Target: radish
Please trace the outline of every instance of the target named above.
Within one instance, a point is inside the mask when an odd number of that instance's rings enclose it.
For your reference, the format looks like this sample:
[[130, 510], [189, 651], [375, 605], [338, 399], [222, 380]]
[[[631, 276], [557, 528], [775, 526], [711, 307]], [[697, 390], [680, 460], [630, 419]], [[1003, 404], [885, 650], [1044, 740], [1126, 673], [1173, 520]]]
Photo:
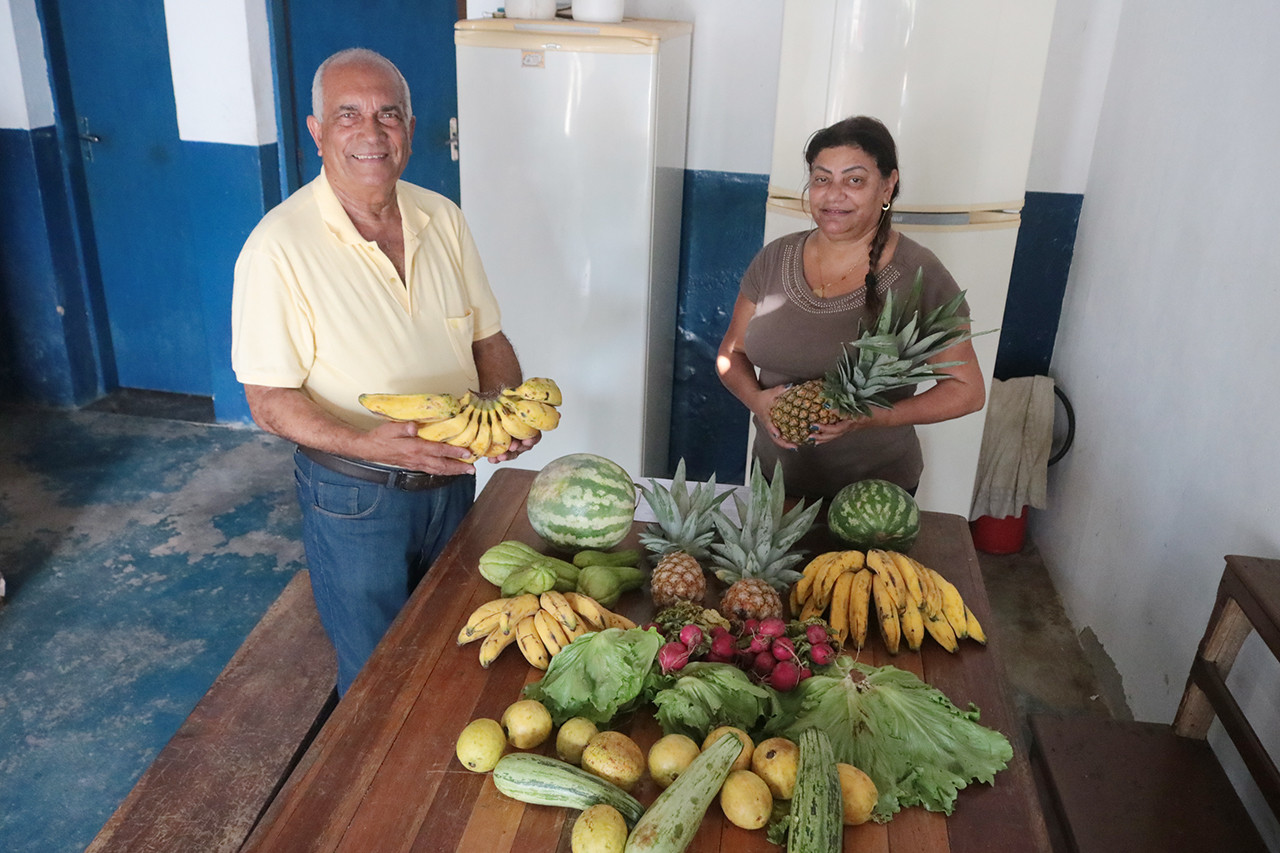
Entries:
[[824, 642], [812, 645], [809, 652], [810, 657], [813, 663], [820, 665], [826, 665], [832, 662], [835, 657], [835, 652], [832, 646]]
[[681, 630], [679, 636], [680, 641], [688, 648], [692, 650], [702, 643], [704, 636], [702, 629], [697, 624], [687, 624]]
[[791, 661], [778, 661], [774, 666], [767, 679], [768, 685], [781, 692], [789, 692], [797, 686], [801, 679], [801, 668]]
[[780, 617], [768, 617], [760, 622], [757, 630], [759, 634], [771, 638], [777, 638], [786, 635], [786, 624]]
[[830, 639], [828, 632], [823, 625], [813, 624], [806, 627], [806, 638], [811, 645], [816, 645], [828, 643]]
[[659, 649], [657, 659], [664, 673], [681, 670], [688, 663], [690, 655], [690, 649], [682, 643], [674, 641], [666, 644]]
[[773, 640], [769, 648], [774, 657], [779, 661], [787, 661], [796, 659], [796, 653], [794, 645], [790, 639], [785, 637], [780, 637]]
[[752, 664], [752, 671], [756, 674], [762, 677], [768, 676], [776, 666], [777, 662], [771, 653], [764, 651], [756, 655]]

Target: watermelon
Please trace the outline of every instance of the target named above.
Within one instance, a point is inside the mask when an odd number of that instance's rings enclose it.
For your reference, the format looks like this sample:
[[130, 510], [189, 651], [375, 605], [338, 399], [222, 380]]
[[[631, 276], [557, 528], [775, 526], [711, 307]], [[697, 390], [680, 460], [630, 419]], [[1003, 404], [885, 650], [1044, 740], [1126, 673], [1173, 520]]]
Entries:
[[828, 525], [832, 533], [855, 549], [864, 550], [874, 548], [906, 552], [916, 540], [919, 530], [919, 509], [914, 499], [905, 489], [885, 480], [869, 479], [849, 484], [839, 491], [829, 504]]
[[528, 518], [535, 531], [552, 546], [568, 551], [585, 549], [606, 550], [619, 544], [631, 530], [636, 506], [636, 486], [621, 465], [603, 457], [585, 452], [561, 457], [547, 464], [536, 476], [530, 488], [527, 503]]

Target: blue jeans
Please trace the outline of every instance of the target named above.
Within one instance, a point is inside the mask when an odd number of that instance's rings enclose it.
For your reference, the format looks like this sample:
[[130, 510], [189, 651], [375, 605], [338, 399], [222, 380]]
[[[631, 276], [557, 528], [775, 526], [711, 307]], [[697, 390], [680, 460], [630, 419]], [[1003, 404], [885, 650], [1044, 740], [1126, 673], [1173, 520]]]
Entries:
[[338, 655], [338, 694], [343, 695], [436, 557], [446, 545], [472, 504], [475, 490], [475, 476], [462, 476], [446, 487], [418, 492], [401, 491], [331, 471], [295, 451], [295, 485], [302, 516], [302, 535], [314, 596], [321, 621]]

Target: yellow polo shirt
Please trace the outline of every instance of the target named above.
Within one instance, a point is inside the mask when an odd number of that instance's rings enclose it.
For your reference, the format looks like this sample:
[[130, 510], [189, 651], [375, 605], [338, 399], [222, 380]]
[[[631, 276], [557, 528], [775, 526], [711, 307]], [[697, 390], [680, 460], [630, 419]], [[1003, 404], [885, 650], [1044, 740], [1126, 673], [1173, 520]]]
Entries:
[[322, 173], [267, 214], [250, 235], [235, 265], [232, 307], [232, 365], [240, 383], [301, 389], [322, 407], [352, 425], [368, 428], [382, 421], [358, 404], [359, 393], [462, 393], [479, 385], [471, 343], [501, 331], [500, 314], [473, 240], [459, 208], [444, 196], [402, 181], [396, 187], [404, 234], [406, 283], [401, 281], [388, 257], [373, 242], [362, 239]]

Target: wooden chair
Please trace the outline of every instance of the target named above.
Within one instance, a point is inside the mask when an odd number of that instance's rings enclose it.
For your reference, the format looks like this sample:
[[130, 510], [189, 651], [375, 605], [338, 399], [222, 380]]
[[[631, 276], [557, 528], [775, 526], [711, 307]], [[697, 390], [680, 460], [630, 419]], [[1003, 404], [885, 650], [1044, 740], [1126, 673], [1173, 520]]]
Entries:
[[239, 849], [335, 705], [336, 658], [320, 624], [306, 570], [293, 577], [194, 709], [88, 847], [85, 853], [231, 853]]
[[[1280, 820], [1280, 773], [1226, 685], [1226, 679], [1246, 638], [1255, 629], [1272, 653], [1280, 660], [1280, 560], [1228, 555], [1212, 614], [1189, 674], [1186, 688], [1172, 725], [1116, 721], [1102, 716], [1031, 715], [1032, 764], [1038, 780], [1056, 850], [1077, 853], [1249, 853], [1269, 850], [1205, 738], [1212, 721], [1219, 718], [1272, 811]], [[1269, 686], [1270, 693], [1280, 695], [1277, 685]]]

